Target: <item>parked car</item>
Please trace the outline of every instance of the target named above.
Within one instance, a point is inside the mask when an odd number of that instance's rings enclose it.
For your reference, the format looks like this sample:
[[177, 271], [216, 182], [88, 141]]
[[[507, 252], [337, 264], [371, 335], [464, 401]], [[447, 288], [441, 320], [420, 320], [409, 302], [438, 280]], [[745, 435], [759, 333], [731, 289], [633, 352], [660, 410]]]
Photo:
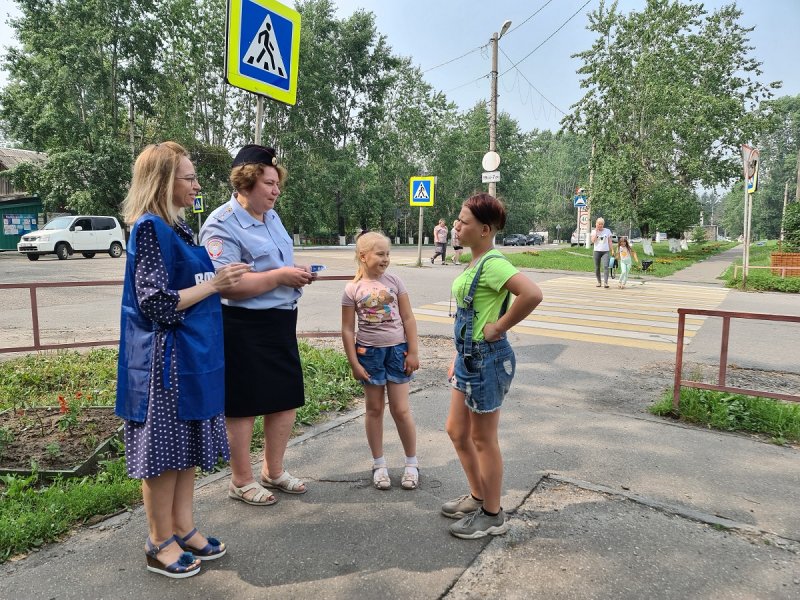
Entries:
[[503, 239], [503, 246], [522, 246], [527, 245], [527, 237], [522, 234], [507, 234]]
[[572, 246], [585, 245], [586, 237], [586, 231], [581, 233], [580, 240], [578, 237], [578, 231], [574, 230], [571, 236], [570, 242]]
[[542, 235], [537, 233], [529, 233], [526, 238], [526, 244], [529, 245], [542, 244], [544, 240]]
[[36, 261], [43, 254], [54, 254], [63, 261], [76, 252], [80, 252], [86, 258], [93, 258], [97, 252], [106, 252], [114, 258], [120, 257], [125, 249], [125, 235], [117, 219], [109, 216], [62, 216], [51, 220], [40, 230], [30, 232], [22, 236], [17, 246], [18, 252], [25, 254], [29, 260]]

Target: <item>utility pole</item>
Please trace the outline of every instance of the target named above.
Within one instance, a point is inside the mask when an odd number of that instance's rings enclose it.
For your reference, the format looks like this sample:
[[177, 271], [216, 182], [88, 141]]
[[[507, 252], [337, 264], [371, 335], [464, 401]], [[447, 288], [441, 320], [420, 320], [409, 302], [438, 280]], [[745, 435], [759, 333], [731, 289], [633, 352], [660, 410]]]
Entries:
[[799, 150], [797, 161], [797, 169], [796, 190], [795, 197], [796, 201], [800, 202], [800, 152]]
[[779, 242], [779, 251], [781, 251], [782, 244], [784, 240], [785, 234], [784, 224], [785, 216], [786, 209], [788, 200], [788, 190], [789, 180], [786, 180], [785, 184], [784, 197], [783, 207], [782, 214], [780, 235]]
[[[511, 20], [506, 20], [502, 25], [500, 32], [494, 32], [491, 37], [492, 61], [490, 99], [489, 138], [489, 152], [496, 152], [497, 105], [498, 93], [497, 89], [498, 69], [498, 44], [499, 40], [507, 31], [511, 24]], [[496, 182], [491, 181], [488, 186], [488, 193], [496, 198]]]

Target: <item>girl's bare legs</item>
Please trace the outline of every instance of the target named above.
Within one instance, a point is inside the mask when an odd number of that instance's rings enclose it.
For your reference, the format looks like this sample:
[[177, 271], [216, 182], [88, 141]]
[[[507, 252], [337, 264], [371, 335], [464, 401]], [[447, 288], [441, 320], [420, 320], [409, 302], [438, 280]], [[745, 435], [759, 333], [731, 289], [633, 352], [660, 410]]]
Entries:
[[385, 403], [384, 398], [384, 385], [377, 385], [368, 384], [364, 385], [366, 398], [365, 427], [367, 439], [374, 460], [384, 456], [383, 441], [383, 432], [384, 410]]
[[387, 386], [390, 413], [395, 423], [406, 457], [416, 457], [416, 430], [414, 421], [409, 402], [409, 393], [410, 383], [404, 383], [400, 384], [389, 382]]
[[500, 409], [490, 413], [474, 413], [470, 414], [471, 424], [471, 438], [476, 451], [481, 481], [481, 488], [484, 494], [484, 509], [495, 514], [501, 507], [501, 494], [503, 474], [503, 462], [498, 440], [498, 429], [500, 414]]
[[471, 420], [473, 416], [464, 403], [464, 393], [452, 387], [450, 407], [446, 423], [446, 430], [454, 446], [467, 479], [471, 494], [476, 498], [485, 499], [478, 454], [472, 435], [472, 427]]
[[[284, 469], [283, 462], [286, 450], [296, 418], [296, 409], [291, 409], [264, 416], [264, 465], [262, 465], [262, 475], [268, 475], [270, 479], [278, 479], [283, 473]], [[304, 483], [297, 491], [306, 489]]]

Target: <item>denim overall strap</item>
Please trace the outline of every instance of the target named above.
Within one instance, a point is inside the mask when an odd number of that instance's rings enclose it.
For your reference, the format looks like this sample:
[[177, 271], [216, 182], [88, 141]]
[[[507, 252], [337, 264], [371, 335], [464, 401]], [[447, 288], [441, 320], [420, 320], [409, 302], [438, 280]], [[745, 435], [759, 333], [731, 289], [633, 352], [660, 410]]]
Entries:
[[[464, 298], [465, 313], [466, 319], [464, 339], [464, 357], [471, 357], [473, 345], [473, 328], [474, 314], [473, 303], [475, 294], [484, 263], [489, 260], [495, 258], [502, 258], [506, 261], [505, 257], [496, 255], [491, 255], [486, 257], [479, 263], [468, 293]], [[500, 312], [500, 317], [506, 312], [508, 301], [508, 295], [507, 295]]]

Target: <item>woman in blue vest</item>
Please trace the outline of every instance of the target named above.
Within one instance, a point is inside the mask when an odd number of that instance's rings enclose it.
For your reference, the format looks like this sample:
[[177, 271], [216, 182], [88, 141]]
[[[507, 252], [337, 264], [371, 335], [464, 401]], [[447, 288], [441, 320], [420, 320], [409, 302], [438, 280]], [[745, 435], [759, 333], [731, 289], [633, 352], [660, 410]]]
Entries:
[[197, 531], [192, 511], [195, 467], [210, 470], [220, 458], [229, 459], [224, 420], [224, 372], [220, 302], [219, 294], [235, 286], [250, 267], [245, 264], [233, 264], [216, 272], [204, 248], [194, 244], [192, 232], [180, 216], [183, 209], [192, 206], [200, 188], [195, 169], [185, 149], [172, 141], [146, 147], [135, 162], [131, 187], [122, 208], [126, 223], [133, 226], [128, 246], [122, 306], [116, 414], [125, 420], [124, 432], [128, 475], [142, 479], [143, 498], [150, 532], [145, 546], [147, 569], [174, 579], [198, 574], [201, 561], [219, 558], [227, 552], [224, 544]]
[[[253, 271], [246, 274], [236, 288], [223, 294], [223, 317], [226, 372], [225, 407], [226, 423], [231, 451], [231, 480], [228, 491], [229, 498], [252, 505], [267, 506], [278, 501], [269, 489], [291, 494], [306, 493], [305, 483], [284, 468], [284, 456], [295, 419], [296, 409], [304, 405], [304, 383], [296, 336], [297, 306], [303, 287], [315, 279], [308, 267], [294, 264], [293, 243], [274, 208], [287, 174], [278, 163], [274, 149], [256, 145], [246, 145], [239, 151], [233, 161], [230, 181], [235, 191], [229, 201], [210, 214], [201, 231], [201, 239], [216, 268], [236, 261], [253, 264]], [[263, 414], [264, 428], [264, 460], [257, 480], [253, 473], [250, 457], [250, 446], [255, 418]]]

